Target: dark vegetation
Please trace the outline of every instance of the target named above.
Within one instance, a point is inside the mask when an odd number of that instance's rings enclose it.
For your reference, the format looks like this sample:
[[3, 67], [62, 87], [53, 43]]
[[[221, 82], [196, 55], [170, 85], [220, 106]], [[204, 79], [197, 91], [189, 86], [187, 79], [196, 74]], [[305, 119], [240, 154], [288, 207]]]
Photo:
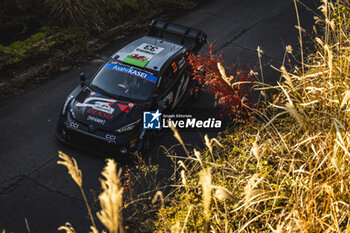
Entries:
[[[197, 5], [198, 0], [109, 0], [43, 0], [2, 0], [0, 6], [0, 99], [10, 95], [29, 81], [46, 79], [53, 71], [67, 69], [94, 56], [94, 54], [111, 40], [121, 36], [140, 27], [144, 28], [152, 18], [163, 17], [177, 10], [191, 9]], [[8, 84], [9, 80], [15, 81]]]

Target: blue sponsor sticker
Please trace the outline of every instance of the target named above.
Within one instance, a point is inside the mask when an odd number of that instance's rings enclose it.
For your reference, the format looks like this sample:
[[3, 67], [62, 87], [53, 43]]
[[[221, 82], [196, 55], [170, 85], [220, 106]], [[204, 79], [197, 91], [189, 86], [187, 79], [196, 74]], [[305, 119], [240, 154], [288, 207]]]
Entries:
[[103, 68], [109, 69], [124, 73], [132, 75], [137, 77], [142, 78], [146, 80], [151, 82], [156, 83], [158, 78], [154, 76], [138, 70], [132, 68], [114, 64], [108, 63], [106, 64], [105, 64]]

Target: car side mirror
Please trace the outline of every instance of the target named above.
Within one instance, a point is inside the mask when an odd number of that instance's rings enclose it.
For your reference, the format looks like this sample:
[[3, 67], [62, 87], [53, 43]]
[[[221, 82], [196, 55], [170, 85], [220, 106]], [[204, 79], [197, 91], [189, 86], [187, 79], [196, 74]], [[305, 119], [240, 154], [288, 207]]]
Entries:
[[83, 73], [80, 73], [80, 78], [81, 84], [82, 86], [86, 84], [87, 80], [85, 76], [85, 73], [81, 72]]
[[164, 108], [165, 108], [167, 103], [163, 100], [161, 100], [157, 102], [157, 107], [162, 110]]

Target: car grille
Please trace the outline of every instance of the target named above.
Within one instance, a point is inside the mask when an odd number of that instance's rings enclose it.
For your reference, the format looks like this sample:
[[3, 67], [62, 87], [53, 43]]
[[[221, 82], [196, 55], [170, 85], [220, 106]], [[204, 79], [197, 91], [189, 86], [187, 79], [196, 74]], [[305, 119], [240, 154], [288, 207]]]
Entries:
[[100, 153], [107, 155], [112, 155], [119, 154], [120, 149], [125, 146], [129, 150], [128, 145], [122, 145], [110, 144], [102, 140], [100, 140], [91, 136], [80, 133], [75, 131], [69, 130], [67, 133], [67, 137], [69, 142], [80, 147]]

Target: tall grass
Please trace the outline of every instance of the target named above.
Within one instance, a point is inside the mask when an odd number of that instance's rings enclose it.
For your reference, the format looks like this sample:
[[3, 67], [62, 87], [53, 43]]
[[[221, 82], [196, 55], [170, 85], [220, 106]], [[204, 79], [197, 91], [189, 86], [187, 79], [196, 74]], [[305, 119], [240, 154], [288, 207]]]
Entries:
[[[230, 130], [220, 136], [219, 140], [223, 147], [216, 145], [208, 145], [208, 150], [200, 153], [196, 151], [187, 157], [187, 166], [192, 168], [185, 171], [175, 194], [166, 200], [169, 205], [158, 212], [159, 219], [156, 224], [159, 232], [170, 231], [175, 228], [177, 232], [191, 231], [204, 232], [350, 232], [350, 136], [348, 131], [350, 126], [349, 114], [350, 110], [350, 47], [349, 14], [341, 10], [342, 6], [338, 2], [323, 0], [320, 9], [323, 17], [318, 17], [316, 22], [320, 29], [315, 41], [316, 52], [302, 60], [301, 69], [289, 71], [283, 66], [279, 69], [283, 78], [276, 86], [278, 93], [271, 102], [266, 102], [266, 109], [254, 112], [260, 120], [247, 126], [240, 126]], [[292, 49], [289, 45], [286, 49], [286, 54], [291, 53]]]
[[116, 174], [116, 165], [115, 161], [111, 160], [107, 160], [107, 164], [104, 169], [102, 173], [105, 179], [100, 179], [103, 192], [99, 196], [101, 207], [101, 211], [98, 212], [97, 215], [100, 220], [110, 233], [119, 233], [117, 232], [123, 233], [124, 231], [123, 224], [123, 220], [122, 216], [121, 211], [123, 200], [123, 190], [121, 186], [120, 179], [121, 170]]
[[[112, 159], [106, 159], [106, 165], [101, 173], [103, 178], [100, 180], [102, 192], [98, 196], [101, 209], [95, 213], [92, 212], [84, 191], [82, 174], [75, 159], [59, 151], [60, 160], [57, 163], [66, 167], [69, 174], [79, 188], [81, 192], [88, 211], [91, 223], [90, 230], [94, 233], [98, 233], [100, 229], [96, 228], [95, 219], [95, 215], [105, 228], [102, 232], [118, 233], [129, 232], [151, 232], [155, 229], [153, 222], [156, 216], [154, 213], [160, 208], [164, 208], [164, 200], [162, 190], [164, 190], [164, 179], [160, 179], [158, 173], [158, 166], [147, 162], [140, 155], [135, 154], [136, 158], [131, 169], [126, 166], [122, 176], [122, 169], [117, 169], [117, 163]], [[69, 233], [75, 233], [74, 227], [68, 222], [64, 225], [59, 227], [58, 230], [63, 230]], [[160, 199], [160, 204], [156, 201]]]
[[[98, 197], [101, 207], [101, 211], [97, 212], [97, 216], [101, 222], [110, 233], [123, 233], [124, 231], [123, 220], [121, 212], [123, 200], [123, 189], [121, 186], [120, 178], [121, 170], [117, 171], [117, 165], [115, 161], [109, 158], [105, 167], [102, 173], [101, 173], [104, 179], [100, 179], [102, 189], [102, 193]], [[59, 158], [62, 158], [57, 163], [65, 166], [68, 170], [68, 172], [72, 178], [78, 186], [81, 191], [85, 203], [87, 207], [90, 218], [92, 224], [91, 228], [91, 232], [95, 233], [99, 232], [96, 226], [92, 212], [89, 204], [85, 195], [82, 183], [82, 172], [78, 167], [77, 163], [75, 159], [70, 157], [62, 152], [59, 152]], [[68, 233], [76, 233], [73, 227], [68, 221], [65, 225], [58, 228], [59, 231], [64, 230]]]

